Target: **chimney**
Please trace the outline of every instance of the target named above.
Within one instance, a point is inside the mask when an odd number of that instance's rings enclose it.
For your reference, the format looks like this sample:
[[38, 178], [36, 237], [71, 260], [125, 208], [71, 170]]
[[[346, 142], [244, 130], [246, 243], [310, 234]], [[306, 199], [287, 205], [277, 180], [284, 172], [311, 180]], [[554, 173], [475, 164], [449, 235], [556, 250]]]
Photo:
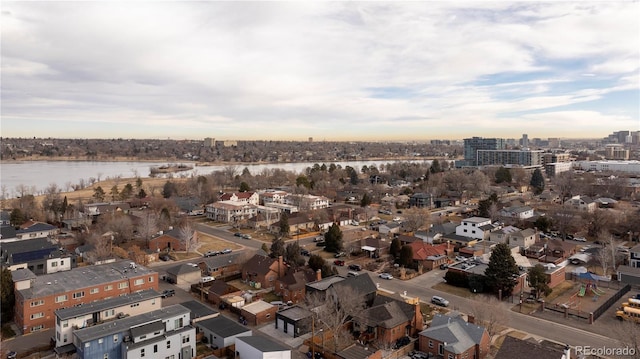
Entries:
[[475, 324], [475, 317], [472, 315], [468, 315], [468, 323]]
[[419, 300], [415, 302], [414, 311], [414, 324], [413, 322], [414, 327], [417, 332], [421, 332], [424, 328], [424, 319], [421, 310], [420, 306], [420, 302]]
[[283, 256], [281, 255], [279, 256], [278, 257], [278, 276], [280, 277], [284, 276], [284, 272], [285, 268], [283, 261]]
[[317, 269], [319, 270], [316, 270], [316, 280], [319, 281], [322, 279], [322, 274], [321, 269]]

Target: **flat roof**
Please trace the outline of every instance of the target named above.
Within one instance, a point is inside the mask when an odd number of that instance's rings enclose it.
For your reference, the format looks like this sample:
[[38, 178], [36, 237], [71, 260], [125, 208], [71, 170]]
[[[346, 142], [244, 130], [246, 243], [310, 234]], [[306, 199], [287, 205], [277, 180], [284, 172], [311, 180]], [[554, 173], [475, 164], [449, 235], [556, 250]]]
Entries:
[[243, 337], [239, 337], [235, 340], [240, 340], [257, 349], [262, 352], [271, 352], [291, 350], [291, 348], [278, 343], [267, 338], [262, 336], [247, 336]]
[[227, 316], [220, 315], [219, 316], [212, 318], [196, 322], [195, 325], [204, 329], [206, 329], [224, 338], [235, 336], [240, 334], [244, 334], [251, 335], [252, 331], [251, 329], [240, 324], [233, 320], [226, 317]]
[[123, 306], [129, 304], [139, 302], [150, 299], [161, 297], [161, 294], [152, 289], [142, 291], [106, 299], [67, 308], [59, 309], [55, 311], [55, 315], [62, 320], [65, 320], [78, 317], [84, 315], [102, 311], [109, 309]]
[[131, 261], [126, 260], [116, 261], [116, 262], [98, 265], [79, 267], [66, 271], [59, 272], [38, 276], [33, 280], [30, 288], [19, 290], [23, 298], [27, 299], [40, 298], [52, 295], [64, 293], [80, 289], [93, 287], [129, 278], [137, 278], [156, 273], [156, 272], [145, 267], [137, 265], [135, 269], [130, 267]]
[[124, 318], [77, 330], [73, 333], [81, 342], [85, 342], [127, 331], [134, 327], [153, 322], [166, 319], [184, 314], [189, 314], [189, 310], [181, 305], [178, 304], [162, 308], [154, 311]]
[[297, 306], [291, 306], [279, 311], [277, 314], [280, 316], [282, 316], [290, 319], [296, 321], [309, 317], [313, 314], [310, 310]]
[[252, 303], [246, 305], [242, 307], [242, 309], [248, 312], [253, 314], [257, 314], [270, 309], [274, 308], [275, 306], [262, 300], [259, 300]]

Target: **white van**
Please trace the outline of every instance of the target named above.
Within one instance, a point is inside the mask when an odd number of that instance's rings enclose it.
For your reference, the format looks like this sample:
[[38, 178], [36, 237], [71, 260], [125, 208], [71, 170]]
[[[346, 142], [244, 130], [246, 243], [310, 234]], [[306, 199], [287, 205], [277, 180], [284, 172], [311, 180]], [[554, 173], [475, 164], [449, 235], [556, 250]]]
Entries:
[[355, 277], [359, 275], [359, 273], [355, 271], [350, 271], [347, 273], [347, 277]]
[[206, 283], [212, 281], [213, 281], [216, 279], [212, 276], [203, 276], [205, 277], [201, 277], [200, 282], [201, 283]]

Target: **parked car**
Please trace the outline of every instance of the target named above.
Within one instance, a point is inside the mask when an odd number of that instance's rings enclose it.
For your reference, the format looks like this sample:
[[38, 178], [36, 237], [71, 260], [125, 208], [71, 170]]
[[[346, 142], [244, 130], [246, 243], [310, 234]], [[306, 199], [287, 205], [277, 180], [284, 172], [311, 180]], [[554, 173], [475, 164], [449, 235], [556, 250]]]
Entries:
[[336, 260], [335, 259], [334, 264], [338, 266], [343, 266], [345, 265], [345, 261], [341, 260]]
[[378, 276], [383, 279], [389, 280], [393, 279], [393, 276], [391, 274], [384, 272], [386, 273], [382, 273]]
[[171, 260], [170, 256], [168, 254], [164, 254], [159, 256], [159, 259], [163, 261], [167, 261]]
[[243, 234], [242, 237], [244, 239], [252, 239], [252, 236], [248, 234]]
[[304, 256], [310, 256], [310, 252], [306, 249], [301, 249], [300, 254]]
[[241, 232], [237, 232], [233, 234], [235, 235], [234, 236], [238, 237], [242, 237], [242, 233]]
[[232, 252], [232, 250], [228, 248], [227, 249], [223, 249], [220, 253], [221, 254], [227, 254]]
[[16, 359], [17, 357], [17, 352], [13, 351], [9, 351], [7, 354], [7, 359]]
[[207, 257], [216, 256], [221, 253], [217, 251], [207, 251], [204, 255], [204, 257]]
[[448, 264], [442, 264], [438, 267], [442, 270], [444, 270], [448, 268]]
[[361, 271], [362, 269], [362, 267], [358, 264], [351, 264], [347, 267], [351, 270], [357, 271]]
[[215, 280], [216, 279], [212, 276], [203, 276], [205, 277], [201, 277], [200, 282], [201, 283], [205, 283], [210, 282]]
[[161, 297], [164, 298], [170, 297], [176, 294], [174, 289], [167, 289], [169, 290], [165, 290], [161, 293]]
[[318, 237], [314, 237], [313, 241], [316, 242], [323, 242], [325, 240], [323, 236], [316, 236]]
[[576, 241], [581, 242], [585, 242], [587, 241], [585, 237], [574, 237], [576, 238], [572, 238]]
[[445, 307], [449, 306], [449, 301], [441, 297], [437, 296], [432, 296], [431, 301], [431, 303], [441, 306]]
[[316, 246], [318, 247], [322, 247], [326, 246], [326, 242], [323, 240], [324, 241], [320, 241], [316, 242]]
[[347, 254], [344, 252], [338, 252], [340, 253], [336, 253], [334, 256], [335, 258], [339, 258], [344, 256]]

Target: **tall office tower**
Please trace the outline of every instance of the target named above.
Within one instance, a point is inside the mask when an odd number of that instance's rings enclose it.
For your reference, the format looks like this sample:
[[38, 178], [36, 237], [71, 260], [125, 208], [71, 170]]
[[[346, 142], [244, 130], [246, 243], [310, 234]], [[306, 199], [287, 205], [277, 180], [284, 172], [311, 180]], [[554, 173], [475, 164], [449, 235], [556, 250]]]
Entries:
[[215, 147], [215, 138], [205, 138], [204, 140], [204, 144], [202, 144], [206, 147]]
[[521, 140], [521, 144], [522, 148], [527, 148], [529, 147], [529, 143], [528, 136], [527, 134], [523, 134]]
[[504, 139], [494, 138], [489, 138], [474, 137], [470, 138], [464, 139], [464, 166], [477, 166], [477, 150], [501, 150], [506, 148], [506, 143]]
[[608, 144], [605, 148], [605, 155], [606, 159], [611, 160], [628, 160], [629, 158], [629, 150], [626, 150], [623, 145], [619, 144]]

